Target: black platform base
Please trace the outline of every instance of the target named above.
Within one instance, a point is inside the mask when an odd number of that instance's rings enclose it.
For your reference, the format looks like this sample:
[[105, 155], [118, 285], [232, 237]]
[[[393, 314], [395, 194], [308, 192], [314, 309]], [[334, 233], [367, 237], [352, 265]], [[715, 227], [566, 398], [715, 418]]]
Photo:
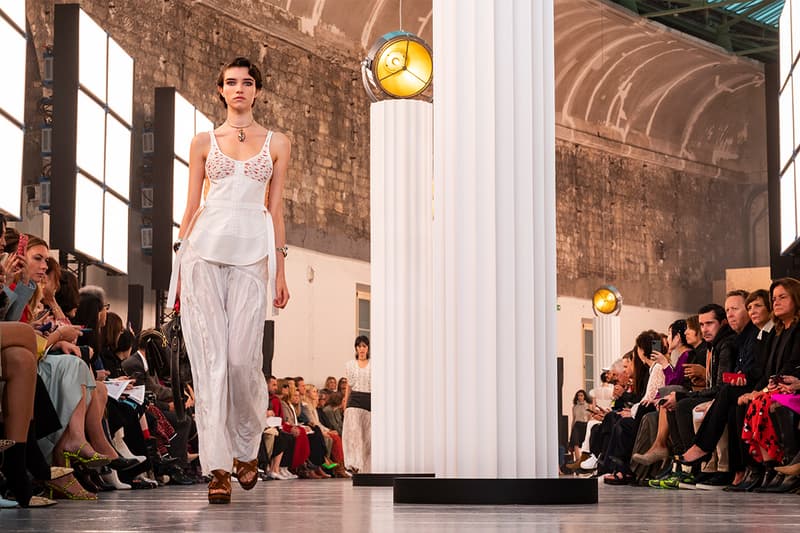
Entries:
[[543, 505], [592, 504], [598, 502], [598, 479], [569, 478], [537, 479], [466, 479], [424, 478], [397, 478], [394, 482], [394, 503], [429, 504], [500, 505]]
[[417, 474], [399, 473], [368, 473], [360, 474], [361, 473], [353, 475], [353, 486], [392, 487], [395, 479], [400, 478], [434, 478], [436, 474], [430, 473]]

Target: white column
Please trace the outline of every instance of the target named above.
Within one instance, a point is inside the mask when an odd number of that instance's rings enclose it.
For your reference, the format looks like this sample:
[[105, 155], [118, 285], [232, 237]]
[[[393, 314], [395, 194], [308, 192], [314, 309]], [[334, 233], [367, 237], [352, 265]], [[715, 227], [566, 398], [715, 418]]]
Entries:
[[433, 471], [433, 408], [430, 398], [433, 381], [432, 348], [432, 307], [430, 303], [432, 288], [432, 105], [421, 101], [391, 100], [372, 104], [370, 140], [371, 222], [371, 326], [372, 406], [372, 473], [428, 473]]
[[600, 372], [602, 368], [610, 368], [611, 364], [622, 355], [620, 339], [620, 317], [615, 315], [600, 315], [594, 318], [594, 353], [595, 357], [594, 372], [594, 379], [595, 387], [600, 387]]
[[431, 408], [437, 413], [435, 460], [437, 476], [467, 478], [557, 477], [557, 372], [555, 348], [556, 322], [555, 172], [553, 6], [550, 0], [505, 0], [499, 3], [483, 0], [433, 0], [434, 71], [434, 349], [436, 368]]

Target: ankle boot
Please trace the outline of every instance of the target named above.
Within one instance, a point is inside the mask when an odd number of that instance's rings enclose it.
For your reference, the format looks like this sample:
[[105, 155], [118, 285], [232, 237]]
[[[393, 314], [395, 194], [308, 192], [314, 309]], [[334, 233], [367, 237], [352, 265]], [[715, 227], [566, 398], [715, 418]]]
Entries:
[[18, 442], [6, 450], [2, 455], [2, 472], [6, 479], [8, 486], [14, 494], [20, 507], [28, 507], [32, 494], [32, 489], [26, 466], [26, 442]]

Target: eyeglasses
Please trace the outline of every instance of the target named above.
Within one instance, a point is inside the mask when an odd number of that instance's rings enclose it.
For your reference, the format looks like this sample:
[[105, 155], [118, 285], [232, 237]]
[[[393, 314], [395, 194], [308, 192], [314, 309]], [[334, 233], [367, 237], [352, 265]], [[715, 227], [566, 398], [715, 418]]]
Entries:
[[110, 308], [110, 303], [107, 303], [103, 305], [103, 307], [105, 310], [109, 310]]

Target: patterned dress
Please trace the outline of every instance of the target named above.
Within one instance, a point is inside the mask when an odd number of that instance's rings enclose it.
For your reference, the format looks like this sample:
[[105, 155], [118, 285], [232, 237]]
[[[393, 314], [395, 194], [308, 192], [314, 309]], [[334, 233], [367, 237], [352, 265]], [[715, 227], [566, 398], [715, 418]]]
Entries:
[[351, 395], [344, 416], [342, 440], [346, 467], [350, 469], [355, 469], [361, 473], [371, 472], [371, 410], [352, 405], [354, 396], [362, 396], [371, 392], [371, 378], [369, 362], [364, 368], [360, 368], [356, 360], [349, 360], [346, 365], [346, 375], [351, 391]]

